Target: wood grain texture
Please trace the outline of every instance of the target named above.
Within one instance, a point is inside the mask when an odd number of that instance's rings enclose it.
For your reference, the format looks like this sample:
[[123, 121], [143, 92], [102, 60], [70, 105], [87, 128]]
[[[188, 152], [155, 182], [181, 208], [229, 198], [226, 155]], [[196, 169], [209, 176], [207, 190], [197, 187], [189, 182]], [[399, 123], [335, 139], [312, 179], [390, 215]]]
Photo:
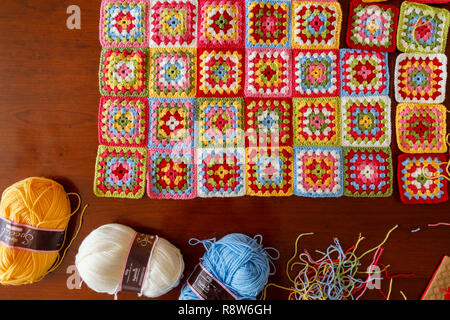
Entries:
[[[405, 206], [401, 203], [396, 180], [393, 197], [378, 199], [312, 199], [296, 197], [282, 198], [267, 198], [245, 197], [233, 199], [198, 199], [186, 201], [150, 200], [147, 196], [140, 200], [105, 199], [95, 197], [92, 191], [97, 144], [97, 115], [100, 96], [98, 88], [98, 66], [101, 47], [98, 38], [98, 28], [100, 1], [84, 0], [71, 1], [63, 0], [3, 0], [0, 15], [0, 112], [0, 143], [1, 147], [0, 176], [0, 190], [27, 176], [45, 176], [61, 182], [67, 191], [80, 193], [84, 203], [89, 204], [81, 231], [59, 269], [50, 274], [39, 283], [18, 287], [0, 287], [0, 299], [113, 299], [110, 295], [96, 293], [83, 285], [81, 289], [69, 290], [66, 285], [68, 266], [73, 265], [78, 246], [88, 233], [103, 224], [114, 222], [126, 224], [142, 232], [154, 233], [166, 238], [181, 249], [186, 262], [185, 278], [204, 253], [204, 248], [188, 246], [188, 241], [192, 236], [201, 239], [220, 237], [232, 232], [240, 232], [250, 235], [263, 234], [264, 245], [277, 248], [281, 253], [281, 259], [275, 262], [278, 273], [269, 280], [282, 285], [288, 285], [284, 272], [285, 264], [292, 254], [294, 242], [298, 234], [308, 232], [316, 234], [301, 241], [301, 248], [312, 252], [316, 249], [325, 250], [337, 236], [344, 248], [354, 244], [360, 232], [365, 238], [360, 250], [369, 249], [382, 241], [387, 231], [395, 225], [399, 224], [386, 245], [380, 262], [391, 265], [390, 273], [415, 273], [415, 278], [396, 278], [393, 283], [392, 299], [401, 299], [400, 290], [410, 299], [419, 299], [443, 255], [450, 255], [450, 242], [449, 227], [426, 228], [426, 224], [449, 220], [450, 204]], [[82, 13], [81, 30], [67, 30], [66, 25], [66, 8], [73, 4], [79, 5]], [[345, 36], [347, 21], [348, 1], [340, 1], [344, 15], [341, 37], [341, 48], [346, 47]], [[268, 299], [286, 299], [286, 293], [277, 289], [268, 289]], [[366, 299], [383, 299], [382, 295], [373, 290], [364, 295]], [[180, 291], [179, 287], [160, 299], [177, 299]], [[389, 55], [389, 65], [392, 75], [398, 51]], [[137, 299], [136, 294], [120, 292], [119, 299]], [[393, 138], [394, 168], [399, 151]], [[393, 80], [391, 75], [391, 95], [393, 111], [396, 105], [393, 95]], [[387, 292], [389, 281], [383, 280], [382, 287]], [[402, 1], [387, 1], [399, 6]], [[71, 231], [78, 221], [72, 220]], [[419, 226], [421, 231], [412, 233]]]

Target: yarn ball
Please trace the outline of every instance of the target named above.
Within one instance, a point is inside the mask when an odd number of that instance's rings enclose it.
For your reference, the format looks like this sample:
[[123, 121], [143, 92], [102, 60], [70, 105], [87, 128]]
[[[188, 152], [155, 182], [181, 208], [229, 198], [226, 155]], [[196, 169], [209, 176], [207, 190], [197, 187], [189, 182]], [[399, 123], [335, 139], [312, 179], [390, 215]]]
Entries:
[[[66, 229], [70, 219], [71, 213], [70, 202], [68, 196], [60, 184], [50, 179], [38, 177], [31, 177], [18, 182], [4, 190], [1, 198], [0, 209], [0, 216], [15, 223], [25, 224], [37, 228], [60, 229]], [[59, 252], [34, 252], [16, 248], [10, 248], [0, 243], [0, 283], [4, 285], [20, 285], [33, 283], [42, 279], [49, 271], [59, 257]]]
[[[101, 226], [93, 231], [82, 241], [75, 259], [75, 263], [78, 271], [81, 277], [88, 287], [95, 291], [100, 293], [117, 294], [121, 285], [123, 268], [128, 256], [128, 251], [136, 231], [129, 227], [124, 225], [112, 223]], [[152, 298], [161, 296], [177, 286], [184, 270], [184, 261], [179, 249], [177, 248], [164, 238], [158, 237], [153, 249], [153, 253], [148, 267], [146, 280], [145, 278], [141, 294], [147, 297]]]
[[[251, 238], [246, 235], [237, 233], [233, 233], [225, 236], [216, 242], [215, 239], [210, 240], [200, 241], [204, 246], [206, 250], [205, 254], [200, 260], [203, 267], [207, 270], [221, 283], [236, 296], [238, 300], [255, 300], [257, 296], [261, 293], [267, 283], [270, 272], [271, 258], [265, 249], [256, 239], [258, 236]], [[189, 286], [185, 284], [182, 289], [179, 300], [200, 300], [198, 296], [193, 292]]]

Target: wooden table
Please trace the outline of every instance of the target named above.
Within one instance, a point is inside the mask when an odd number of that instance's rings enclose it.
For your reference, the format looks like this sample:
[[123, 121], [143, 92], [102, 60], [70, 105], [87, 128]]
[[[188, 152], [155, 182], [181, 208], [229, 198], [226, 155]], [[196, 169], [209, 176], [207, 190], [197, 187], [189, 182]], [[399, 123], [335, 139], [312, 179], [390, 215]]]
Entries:
[[[61, 182], [68, 191], [80, 193], [84, 203], [89, 204], [81, 231], [61, 266], [39, 283], [18, 287], [0, 287], [0, 299], [114, 299], [110, 295], [96, 293], [83, 285], [81, 289], [68, 289], [67, 282], [79, 244], [88, 233], [103, 224], [114, 222], [126, 224], [142, 231], [158, 234], [168, 239], [182, 250], [186, 264], [185, 277], [189, 274], [204, 252], [202, 246], [190, 247], [187, 241], [192, 237], [203, 239], [222, 236], [234, 232], [264, 236], [264, 245], [277, 248], [281, 253], [281, 259], [275, 262], [278, 273], [269, 280], [281, 285], [288, 285], [284, 271], [287, 260], [292, 256], [294, 242], [298, 234], [308, 232], [316, 234], [301, 241], [301, 249], [316, 250], [325, 250], [336, 236], [345, 249], [355, 243], [360, 232], [366, 238], [361, 245], [361, 252], [373, 247], [383, 240], [387, 231], [398, 224], [385, 246], [380, 262], [391, 265], [388, 273], [414, 273], [416, 277], [394, 278], [391, 298], [402, 300], [401, 289], [409, 299], [419, 299], [443, 255], [450, 255], [449, 227], [428, 228], [426, 224], [449, 220], [450, 204], [405, 206], [401, 203], [396, 180], [391, 198], [366, 199], [362, 198], [314, 199], [296, 197], [276, 198], [245, 197], [232, 199], [198, 199], [187, 201], [152, 200], [145, 196], [142, 200], [126, 200], [95, 197], [92, 191], [95, 158], [98, 144], [97, 135], [98, 104], [100, 99], [97, 74], [101, 47], [98, 38], [98, 28], [100, 1], [84, 0], [71, 1], [63, 0], [3, 0], [0, 16], [0, 37], [2, 45], [0, 52], [0, 144], [2, 148], [0, 166], [0, 190], [28, 176], [46, 176]], [[66, 29], [66, 7], [76, 3], [81, 9], [81, 30]], [[347, 1], [340, 1], [344, 15], [341, 47], [346, 47], [344, 38], [348, 7]], [[286, 299], [287, 293], [271, 287], [268, 291], [269, 299]], [[384, 299], [379, 292], [373, 290], [364, 295], [366, 299]], [[179, 287], [160, 299], [176, 299], [181, 291]], [[399, 151], [394, 138], [392, 145], [395, 168]], [[136, 294], [120, 292], [119, 299], [136, 299]], [[393, 70], [397, 52], [389, 56], [391, 75]], [[384, 279], [381, 290], [387, 293], [389, 281]], [[71, 231], [77, 225], [75, 220], [70, 225]], [[390, 92], [394, 93], [392, 78]], [[396, 103], [391, 94], [394, 111]], [[397, 5], [402, 1], [388, 1]], [[419, 233], [410, 231], [420, 227]]]

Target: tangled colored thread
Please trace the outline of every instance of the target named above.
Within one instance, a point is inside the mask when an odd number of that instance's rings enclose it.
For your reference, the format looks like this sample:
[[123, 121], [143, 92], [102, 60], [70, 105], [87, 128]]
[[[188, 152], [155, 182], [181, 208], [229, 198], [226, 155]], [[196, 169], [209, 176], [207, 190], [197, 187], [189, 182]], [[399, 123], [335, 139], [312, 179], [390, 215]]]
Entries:
[[[387, 269], [389, 267], [378, 262], [383, 251], [382, 247], [387, 240], [391, 232], [399, 226], [397, 225], [389, 231], [382, 243], [358, 256], [356, 252], [359, 244], [364, 238], [360, 235], [355, 245], [344, 251], [336, 237], [334, 243], [327, 248], [326, 252], [316, 251], [321, 257], [315, 260], [307, 250], [299, 254], [298, 249], [298, 244], [301, 237], [314, 234], [308, 233], [299, 235], [295, 243], [295, 252], [292, 258], [288, 262], [286, 266], [286, 274], [292, 286], [288, 288], [271, 283], [267, 285], [264, 291], [264, 297], [265, 299], [267, 287], [271, 286], [290, 291], [288, 300], [356, 300], [360, 299], [367, 289], [372, 286], [375, 280], [381, 280], [381, 273], [385, 272], [387, 278], [391, 278], [390, 289], [387, 296], [382, 293], [385, 298], [389, 298], [392, 285], [392, 278], [399, 276], [410, 276], [408, 275], [387, 276]], [[367, 269], [362, 270], [362, 259], [370, 253], [374, 254], [371, 262]], [[291, 277], [294, 268], [300, 268], [295, 277]], [[293, 262], [297, 257], [299, 261]]]

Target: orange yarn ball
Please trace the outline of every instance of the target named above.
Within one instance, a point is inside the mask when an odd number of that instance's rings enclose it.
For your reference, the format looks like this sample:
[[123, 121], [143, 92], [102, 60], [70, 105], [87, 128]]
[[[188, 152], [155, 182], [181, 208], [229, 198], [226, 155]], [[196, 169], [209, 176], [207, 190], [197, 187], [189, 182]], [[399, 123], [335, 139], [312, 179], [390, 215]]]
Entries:
[[[64, 189], [59, 183], [49, 179], [37, 177], [31, 177], [18, 182], [9, 187], [3, 192], [0, 205], [0, 216], [15, 223], [25, 224], [37, 228], [60, 229], [66, 229], [68, 225], [71, 215], [71, 210], [69, 198]], [[58, 252], [35, 252], [14, 248], [10, 248], [0, 243], [0, 283], [4, 285], [18, 285], [29, 284], [41, 280], [45, 275], [54, 269], [50, 270], [60, 256]]]

